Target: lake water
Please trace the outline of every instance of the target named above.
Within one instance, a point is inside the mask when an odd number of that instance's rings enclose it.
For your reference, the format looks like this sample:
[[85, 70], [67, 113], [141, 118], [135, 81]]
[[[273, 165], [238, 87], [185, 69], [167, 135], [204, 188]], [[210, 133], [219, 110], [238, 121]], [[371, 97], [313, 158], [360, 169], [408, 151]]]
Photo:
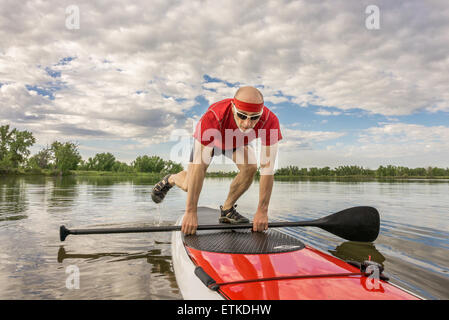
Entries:
[[[10, 178], [0, 177], [0, 299], [181, 299], [172, 267], [169, 233], [158, 233], [69, 236], [65, 242], [59, 242], [59, 226], [63, 224], [70, 228], [123, 227], [173, 224], [183, 212], [186, 194], [174, 187], [161, 205], [155, 205], [148, 194], [154, 182], [140, 178], [80, 177], [51, 178], [47, 177], [28, 177]], [[421, 180], [401, 182], [276, 181], [270, 205], [270, 220], [287, 221], [315, 219], [349, 207], [363, 205], [376, 207], [381, 214], [381, 234], [374, 243], [349, 242], [316, 228], [292, 228], [283, 230], [305, 242], [342, 259], [365, 260], [369, 257], [383, 264], [392, 281], [428, 299], [449, 299], [449, 181], [432, 181]], [[206, 178], [199, 204], [217, 208], [225, 199], [231, 179]], [[258, 198], [258, 183], [254, 182], [250, 189], [238, 202], [239, 211], [248, 216], [255, 214]], [[69, 280], [75, 269], [80, 273], [79, 289], [73, 288], [75, 282]]]

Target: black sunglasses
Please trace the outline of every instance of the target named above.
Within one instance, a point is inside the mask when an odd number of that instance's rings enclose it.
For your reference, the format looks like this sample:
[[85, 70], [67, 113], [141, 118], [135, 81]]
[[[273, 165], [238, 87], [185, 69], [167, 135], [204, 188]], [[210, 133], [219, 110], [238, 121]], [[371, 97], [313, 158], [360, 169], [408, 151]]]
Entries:
[[261, 113], [254, 115], [251, 116], [240, 112], [235, 108], [235, 105], [233, 105], [235, 111], [238, 117], [242, 120], [246, 120], [248, 118], [252, 121], [258, 120], [261, 116], [263, 112], [263, 110]]

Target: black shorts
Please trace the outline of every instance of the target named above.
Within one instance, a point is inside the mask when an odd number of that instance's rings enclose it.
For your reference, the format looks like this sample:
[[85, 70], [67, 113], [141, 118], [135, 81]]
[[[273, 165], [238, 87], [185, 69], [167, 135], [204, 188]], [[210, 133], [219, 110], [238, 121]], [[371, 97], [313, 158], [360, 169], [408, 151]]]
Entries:
[[[217, 147], [213, 147], [211, 154], [211, 157], [220, 155], [224, 155], [232, 158], [232, 154], [235, 152], [237, 148], [234, 148], [232, 149], [232, 153], [230, 153], [230, 150], [224, 150]], [[192, 163], [193, 162], [194, 148], [193, 146], [191, 152], [190, 157], [190, 161], [188, 162]], [[243, 145], [246, 146], [248, 145]]]

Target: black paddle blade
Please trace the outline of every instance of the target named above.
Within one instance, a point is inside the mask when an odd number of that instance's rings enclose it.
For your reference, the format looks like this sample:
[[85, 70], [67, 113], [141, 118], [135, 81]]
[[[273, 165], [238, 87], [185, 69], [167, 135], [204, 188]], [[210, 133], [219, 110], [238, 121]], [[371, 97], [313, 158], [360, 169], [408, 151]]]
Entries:
[[372, 242], [376, 240], [378, 236], [380, 227], [380, 218], [379, 213], [376, 208], [365, 206], [359, 206], [346, 209], [331, 215], [315, 221], [315, 225], [327, 231], [347, 240], [354, 241]]
[[63, 225], [61, 226], [60, 227], [60, 241], [65, 241], [66, 238], [69, 234], [69, 230]]

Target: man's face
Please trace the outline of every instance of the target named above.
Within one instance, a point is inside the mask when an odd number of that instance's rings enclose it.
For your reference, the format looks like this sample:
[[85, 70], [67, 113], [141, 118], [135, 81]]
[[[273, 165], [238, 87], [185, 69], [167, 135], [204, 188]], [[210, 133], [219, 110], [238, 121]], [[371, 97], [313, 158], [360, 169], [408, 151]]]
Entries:
[[235, 121], [239, 129], [244, 133], [254, 128], [258, 121], [259, 121], [262, 114], [263, 110], [260, 112], [248, 112], [237, 109], [234, 103], [232, 103], [233, 107], [233, 112]]

